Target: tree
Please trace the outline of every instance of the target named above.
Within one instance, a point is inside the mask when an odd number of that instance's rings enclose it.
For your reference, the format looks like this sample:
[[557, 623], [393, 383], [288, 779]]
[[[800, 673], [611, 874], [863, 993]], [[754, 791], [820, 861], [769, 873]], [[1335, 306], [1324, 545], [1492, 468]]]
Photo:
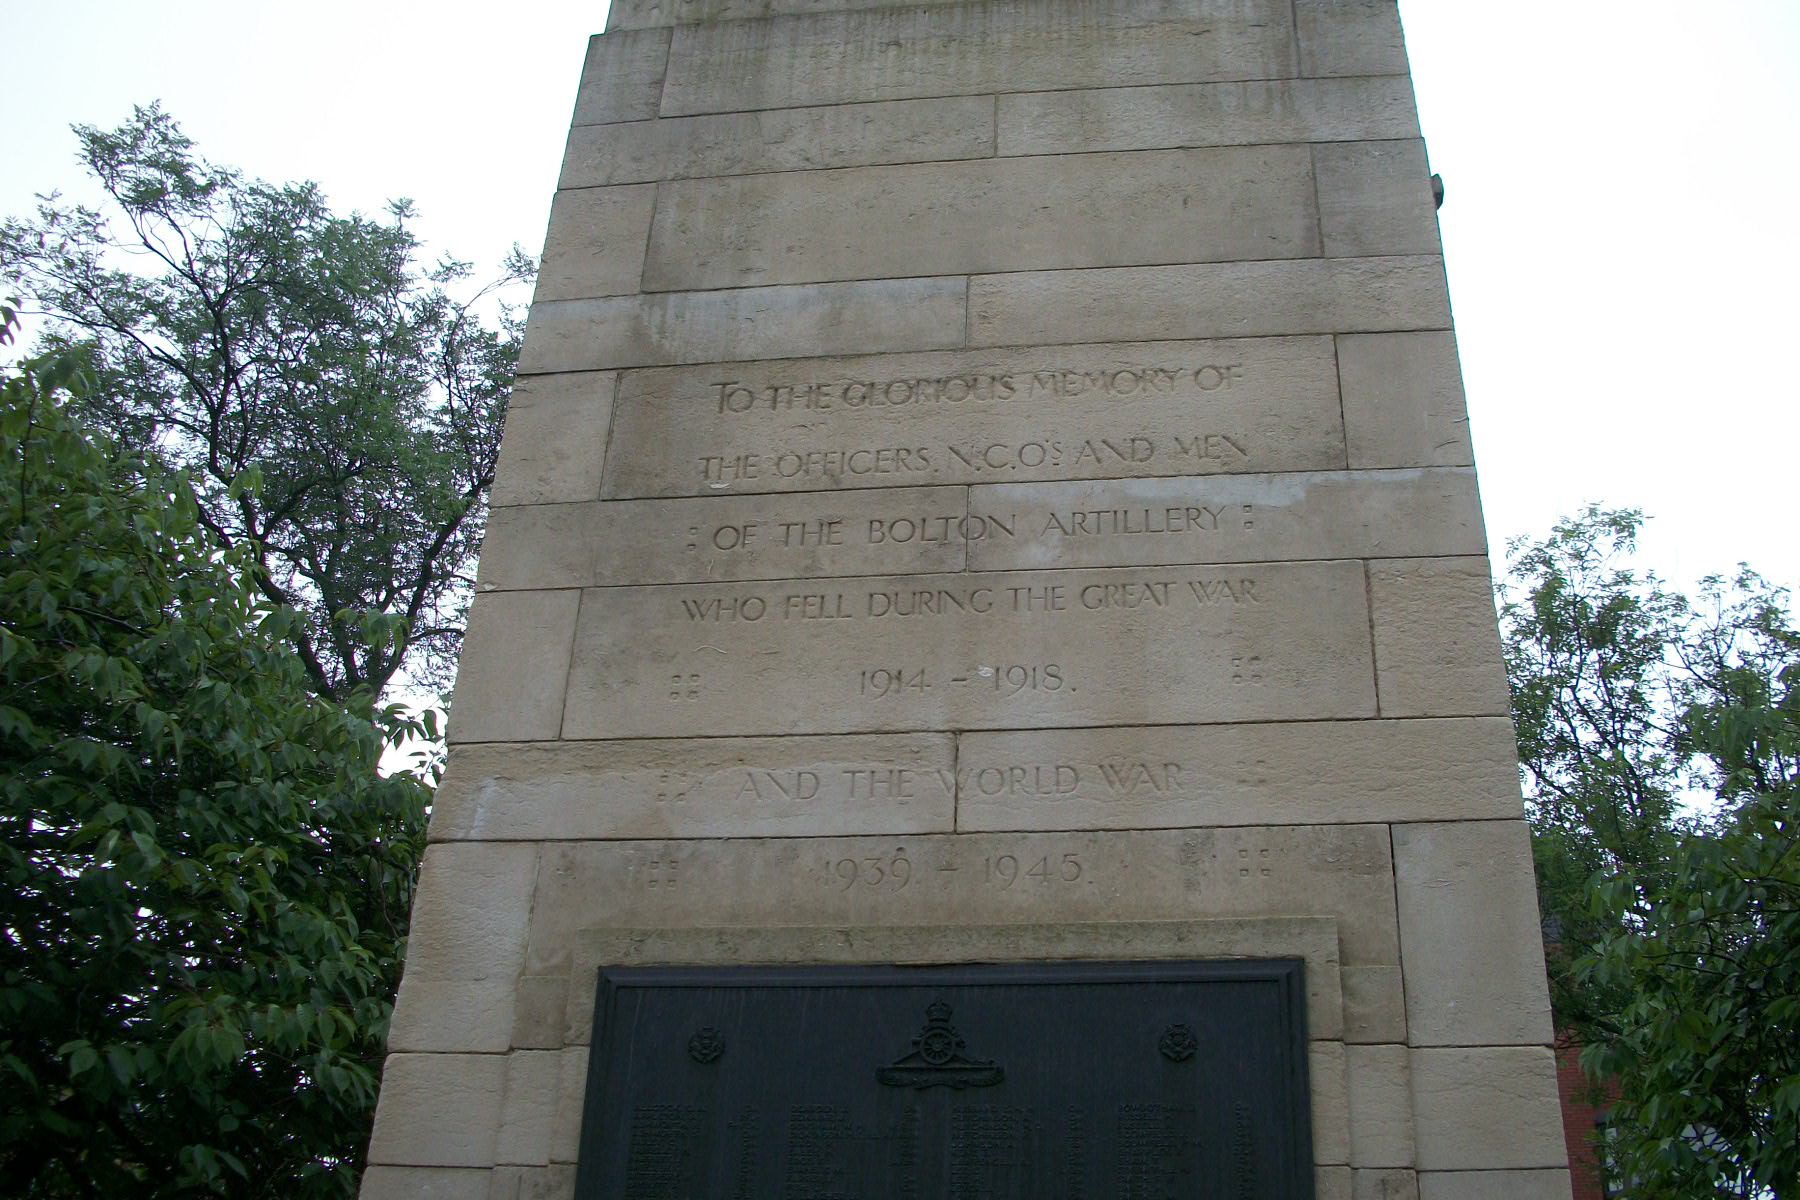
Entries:
[[1632, 1197], [1800, 1195], [1800, 733], [1800, 635], [1792, 628], [1786, 593], [1742, 566], [1732, 579], [1706, 578], [1692, 600], [1630, 567], [1642, 514], [1589, 508], [1540, 541], [1514, 543], [1509, 581], [1502, 591], [1503, 629], [1548, 943], [1547, 954], [1558, 1023], [1584, 1043], [1583, 1066], [1617, 1087], [1607, 1150]]
[[[0, 277], [29, 296], [50, 322], [49, 348], [88, 345], [98, 386], [76, 401], [84, 420], [113, 440], [189, 473], [203, 526], [220, 542], [254, 556], [257, 585], [269, 600], [303, 614], [287, 630], [318, 693], [341, 698], [360, 688], [381, 692], [403, 667], [416, 682], [442, 684], [454, 662], [521, 333], [513, 311], [502, 305], [499, 328], [485, 327], [474, 310], [497, 285], [528, 279], [534, 267], [516, 248], [499, 280], [459, 300], [446, 289], [469, 281], [470, 265], [447, 259], [422, 272], [408, 202], [391, 204], [385, 219], [335, 215], [315, 184], [270, 185], [205, 161], [171, 118], [152, 105], [115, 130], [76, 127], [83, 161], [115, 215], [43, 196], [35, 218], [0, 223]], [[403, 636], [377, 644], [366, 640], [363, 617], [373, 612], [403, 618]]]
[[[19, 1197], [352, 1196], [366, 1145], [393, 992], [398, 979], [429, 788], [419, 777], [377, 772], [383, 748], [435, 730], [357, 694], [348, 704], [320, 698], [288, 639], [305, 618], [266, 599], [256, 549], [241, 539], [226, 545], [207, 526], [200, 492], [184, 477], [89, 434], [71, 412], [95, 407], [93, 375], [68, 355], [0, 376], [0, 1107], [0, 1194]], [[368, 621], [367, 644], [380, 646], [387, 617]]]

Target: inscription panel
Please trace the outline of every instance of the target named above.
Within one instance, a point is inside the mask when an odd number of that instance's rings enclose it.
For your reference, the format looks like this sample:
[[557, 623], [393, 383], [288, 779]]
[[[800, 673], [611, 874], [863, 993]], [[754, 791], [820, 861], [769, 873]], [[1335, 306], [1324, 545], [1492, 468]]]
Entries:
[[1311, 1200], [1312, 1165], [1307, 1036], [1299, 960], [1255, 962], [1105, 963], [931, 967], [605, 968], [600, 974], [575, 1195], [580, 1200], [658, 1200], [672, 1196], [985, 1200], [1065, 1200], [1102, 1194], [1158, 1200], [1253, 1195], [1272, 1200]]
[[957, 828], [962, 831], [1140, 828], [1255, 824], [1518, 818], [1521, 810], [1512, 726], [1506, 718], [1476, 718], [963, 733], [957, 757]]
[[523, 839], [716, 837], [943, 832], [952, 829], [956, 758], [953, 734], [835, 738], [654, 740], [538, 746], [490, 744], [458, 746], [434, 803], [430, 835], [435, 839]]
[[1061, 347], [756, 363], [628, 372], [621, 379], [602, 494], [617, 497], [792, 491], [983, 482], [1340, 469], [1345, 458], [1334, 349], [1329, 338], [1310, 337]]
[[602, 502], [494, 508], [477, 578], [481, 588], [520, 589], [956, 571], [964, 568], [969, 535], [985, 536], [989, 522], [969, 519], [964, 488], [909, 488], [898, 498], [883, 492]]
[[654, 737], [1175, 723], [1373, 716], [1374, 700], [1364, 573], [1358, 561], [1098, 571], [991, 573], [749, 585], [592, 589], [583, 594], [562, 731], [564, 738]]
[[1017, 569], [1345, 557], [1376, 558], [1483, 553], [1485, 542], [1473, 470], [1306, 473], [1185, 479], [1150, 479], [986, 486], [970, 489], [969, 567], [978, 570]]
[[1042, 833], [1006, 833], [713, 841], [569, 842], [544, 844], [532, 912], [527, 973], [565, 973], [587, 930], [766, 926], [944, 926], [947, 947], [956, 927], [1189, 920], [1224, 917], [1334, 916], [1346, 966], [1393, 966], [1399, 962], [1390, 838], [1385, 824]]

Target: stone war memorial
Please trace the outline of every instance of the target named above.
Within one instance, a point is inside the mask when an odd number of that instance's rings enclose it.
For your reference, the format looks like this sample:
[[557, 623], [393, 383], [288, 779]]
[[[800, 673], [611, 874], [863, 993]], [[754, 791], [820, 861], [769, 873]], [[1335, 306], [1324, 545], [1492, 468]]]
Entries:
[[1387, 0], [616, 0], [585, 61], [505, 438], [362, 1195], [450, 1200], [935, 1200], [1565, 1200], [1569, 1196], [1536, 897], [1431, 181], [1395, 5]]

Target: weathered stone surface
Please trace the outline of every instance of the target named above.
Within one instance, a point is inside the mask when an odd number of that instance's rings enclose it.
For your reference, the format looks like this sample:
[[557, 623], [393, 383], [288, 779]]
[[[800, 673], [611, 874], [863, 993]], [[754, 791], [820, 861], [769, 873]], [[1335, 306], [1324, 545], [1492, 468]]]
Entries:
[[500, 1115], [500, 1130], [496, 1145], [496, 1161], [505, 1164], [546, 1165], [550, 1160], [553, 1127], [558, 1110], [565, 1098], [561, 1086], [562, 1052], [525, 1050], [508, 1054], [504, 1098]]
[[1044, 834], [924, 835], [909, 837], [636, 842], [546, 843], [533, 909], [528, 967], [534, 975], [567, 971], [584, 930], [726, 926], [819, 925], [841, 927], [860, 940], [864, 927], [937, 925], [930, 944], [936, 961], [986, 961], [998, 955], [991, 926], [1081, 924], [1334, 914], [1345, 963], [1397, 964], [1389, 838], [1382, 825]]
[[390, 1054], [386, 1061], [369, 1150], [369, 1163], [445, 1167], [490, 1167], [495, 1161], [508, 1056], [488, 1054]]
[[503, 437], [490, 500], [497, 509], [508, 505], [573, 502], [593, 499], [599, 496], [607, 430], [610, 425], [616, 374], [603, 372], [519, 377], [508, 400]]
[[1210, 825], [1350, 823], [1464, 816], [1518, 817], [1521, 811], [1511, 723], [1497, 717], [1460, 720], [1369, 721], [1017, 731], [962, 734], [958, 758], [960, 830], [1146, 828]]
[[[1324, 338], [1266, 338], [1232, 341], [1089, 345], [762, 363], [629, 372], [622, 377], [604, 489], [612, 497], [810, 490], [976, 482], [1329, 469], [1343, 467], [1340, 406], [1331, 344]], [[894, 517], [916, 519], [908, 493], [889, 494]]]
[[424, 983], [441, 981], [462, 982], [503, 981], [511, 987], [521, 968], [538, 864], [538, 848], [533, 844], [465, 843], [428, 846], [421, 868], [420, 891], [413, 907], [404, 980]]
[[1353, 1172], [1346, 1164], [1316, 1166], [1314, 1176], [1314, 1200], [1353, 1200], [1352, 1183]]
[[1357, 1167], [1410, 1167], [1413, 1162], [1413, 1114], [1406, 1045], [1349, 1045], [1344, 1048], [1349, 1094], [1349, 1134], [1351, 1149], [1350, 1162]]
[[528, 1049], [556, 1049], [564, 1046], [567, 1015], [567, 980], [558, 976], [521, 975], [517, 980], [516, 996], [510, 1042], [513, 1048]]
[[420, 1167], [398, 1167], [375, 1164], [366, 1168], [361, 1181], [360, 1200], [490, 1200], [489, 1186], [492, 1173], [485, 1169], [471, 1169]]
[[1550, 1044], [1553, 1027], [1544, 980], [1543, 948], [1529, 839], [1523, 820], [1396, 825], [1393, 829], [1397, 895], [1406, 968], [1408, 1025], [1413, 1045], [1481, 1045]]
[[552, 204], [546, 242], [534, 295], [535, 300], [558, 300], [631, 294], [639, 291], [657, 189], [651, 184], [633, 186], [585, 188], [558, 192]]
[[1468, 419], [1454, 336], [1448, 332], [1409, 332], [1339, 336], [1337, 346], [1350, 467], [1354, 468], [1457, 465], [1473, 462]]
[[1275, 80], [1001, 94], [998, 98], [997, 151], [1002, 155], [1061, 154], [1209, 145], [1252, 145], [1410, 138], [1419, 136], [1417, 118], [1409, 82], [1405, 77]]
[[1345, 1042], [1366, 1044], [1403, 1043], [1408, 1039], [1403, 981], [1400, 968], [1388, 966], [1355, 966], [1342, 969], [1345, 1020], [1344, 1037]]
[[981, 486], [970, 491], [969, 512], [982, 520], [990, 535], [969, 544], [969, 568], [986, 570], [1315, 559], [1334, 557], [1378, 558], [1482, 554], [1486, 548], [1473, 470], [1404, 470], [1139, 479]]
[[1294, 0], [1303, 76], [1405, 75], [1408, 70], [1396, 0]]
[[540, 740], [556, 738], [561, 720], [564, 688], [580, 593], [574, 590], [525, 592], [495, 592], [477, 596], [470, 609], [455, 691], [455, 714], [448, 724], [447, 734], [452, 742]]
[[1496, 1047], [1460, 1049], [1435, 1048], [1415, 1049], [1410, 1053], [1418, 1159], [1423, 1194], [1433, 1194], [1424, 1172], [1440, 1170], [1497, 1170], [1517, 1168], [1562, 1168], [1567, 1166], [1552, 1050], [1547, 1047]]
[[965, 566], [968, 499], [964, 488], [912, 488], [903, 493], [854, 491], [812, 495], [736, 496], [647, 501], [619, 501], [498, 508], [492, 512], [478, 578], [481, 589], [525, 589], [960, 571]]
[[1420, 715], [1503, 714], [1510, 712], [1510, 697], [1499, 645], [1491, 582], [1485, 557], [1378, 561], [1368, 567], [1382, 715], [1397, 717]]
[[585, 592], [562, 731], [569, 738], [666, 737], [703, 729], [716, 736], [1028, 727], [1360, 717], [1373, 715], [1364, 585], [1359, 563], [1336, 562], [1069, 572], [1028, 572], [851, 579], [840, 583], [611, 588]]
[[435, 802], [431, 835], [440, 839], [678, 838], [943, 833], [952, 830], [956, 757], [954, 735], [947, 734], [746, 740], [719, 739], [461, 747], [455, 752]]
[[492, 1170], [490, 1187], [485, 1200], [574, 1200], [576, 1172], [573, 1163], [553, 1163], [547, 1166], [501, 1165]]
[[393, 1052], [503, 1052], [510, 1047], [515, 1023], [515, 980], [509, 976], [496, 976], [480, 979], [429, 979], [409, 969], [401, 979], [388, 1037], [388, 1049]]
[[655, 117], [661, 96], [671, 36], [667, 29], [607, 33], [590, 40], [572, 121], [575, 126], [649, 119]]
[[1024, 80], [1037, 87], [1064, 88], [1276, 78], [1295, 74], [1289, 6], [1277, 0], [1128, 0], [1102, 5], [1068, 3], [1064, 0], [997, 0], [991, 3], [919, 6], [833, 13], [806, 19], [776, 19], [683, 26], [675, 30], [660, 110], [664, 116], [876, 100], [991, 93], [1017, 89]]
[[806, 15], [855, 9], [961, 3], [967, 0], [619, 0], [609, 6], [608, 28], [636, 28], [695, 23], [706, 21], [732, 21], [788, 15]]
[[[994, 150], [994, 102], [990, 97], [957, 97], [730, 113], [594, 126], [575, 126], [570, 133], [559, 185], [565, 189], [676, 179], [986, 157]], [[1392, 132], [1385, 128], [1364, 136], [1411, 136], [1410, 131]]]
[[975, 272], [1302, 257], [1319, 253], [1319, 216], [1306, 146], [1256, 146], [1105, 154], [1083, 159], [1076, 169], [1062, 156], [990, 159], [674, 181], [661, 185], [644, 273], [645, 290], [673, 290]]
[[1312, 146], [1319, 193], [1319, 207], [1325, 254], [1334, 258], [1406, 254], [1436, 254], [1440, 249], [1436, 212], [1423, 141], [1416, 140], [1347, 142]]
[[1410, 1169], [1377, 1168], [1373, 1169], [1359, 1169], [1354, 1172], [1352, 1195], [1353, 1200], [1420, 1200], [1417, 1175]]
[[1418, 1178], [1418, 1200], [1570, 1200], [1571, 1190], [1570, 1173], [1564, 1169], [1515, 1171], [1454, 1171], [1421, 1173]]
[[938, 349], [964, 344], [966, 283], [964, 278], [912, 279], [611, 297], [533, 304], [518, 369], [527, 374], [751, 359]]
[[1351, 1140], [1350, 1087], [1343, 1043], [1313, 1041], [1309, 1047], [1309, 1082], [1311, 1093], [1311, 1119], [1314, 1162], [1319, 1165], [1348, 1165], [1351, 1161]]
[[1101, 339], [1178, 339], [1450, 328], [1448, 299], [1441, 261], [1429, 255], [1370, 259], [1309, 260], [1030, 272], [973, 277], [969, 283], [970, 339], [972, 345], [1026, 345]]
[[581, 1121], [590, 1054], [588, 1045], [566, 1047], [561, 1056], [561, 1065], [558, 1083], [558, 1104], [552, 1131], [550, 1154], [553, 1163], [571, 1163], [577, 1161]]
[[572, 1044], [585, 1043], [591, 1032], [598, 966], [881, 963], [904, 964], [1075, 960], [1124, 961], [1303, 958], [1309, 1038], [1330, 1041], [1340, 1036], [1343, 1027], [1337, 920], [1313, 917], [1237, 917], [1190, 920], [1084, 923], [930, 926], [887, 925], [736, 928], [591, 928], [580, 931], [572, 957], [561, 961], [569, 987], [567, 1037]]

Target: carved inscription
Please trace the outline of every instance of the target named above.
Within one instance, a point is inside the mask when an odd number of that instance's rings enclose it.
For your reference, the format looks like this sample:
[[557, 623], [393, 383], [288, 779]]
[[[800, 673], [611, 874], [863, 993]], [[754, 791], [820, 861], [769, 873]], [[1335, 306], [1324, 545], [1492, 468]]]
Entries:
[[[922, 576], [795, 585], [608, 589], [583, 602], [563, 731], [564, 737], [814, 733], [1015, 727], [1018, 722], [1063, 726], [1373, 715], [1366, 603], [1360, 563], [1334, 562], [1215, 568]], [[810, 789], [814, 781], [794, 778], [782, 787]]]
[[630, 372], [621, 382], [605, 476], [607, 496], [695, 495], [1001, 481], [1149, 477], [1256, 471], [1329, 469], [1343, 466], [1343, 440], [1333, 348], [1327, 338], [1269, 339], [934, 354]]

